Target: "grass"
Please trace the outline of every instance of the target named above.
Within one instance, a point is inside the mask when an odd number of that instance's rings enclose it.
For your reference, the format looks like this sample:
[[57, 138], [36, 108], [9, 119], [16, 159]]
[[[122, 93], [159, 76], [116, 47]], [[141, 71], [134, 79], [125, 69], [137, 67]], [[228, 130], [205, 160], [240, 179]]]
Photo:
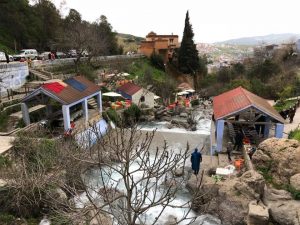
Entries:
[[143, 78], [145, 73], [147, 70], [151, 70], [153, 79], [159, 82], [163, 82], [164, 81], [166, 77], [166, 73], [163, 71], [156, 68], [152, 65], [151, 64], [150, 60], [146, 59], [141, 59], [134, 62], [128, 67], [126, 72], [128, 72], [131, 76], [130, 75], [129, 79], [134, 79], [135, 77], [142, 78]]
[[290, 139], [294, 139], [300, 141], [300, 129], [296, 129], [291, 131], [290, 130], [288, 137]]
[[295, 103], [296, 105], [297, 100], [287, 100], [285, 101], [278, 101], [274, 106], [274, 107], [278, 112], [291, 108], [289, 107], [294, 107]]

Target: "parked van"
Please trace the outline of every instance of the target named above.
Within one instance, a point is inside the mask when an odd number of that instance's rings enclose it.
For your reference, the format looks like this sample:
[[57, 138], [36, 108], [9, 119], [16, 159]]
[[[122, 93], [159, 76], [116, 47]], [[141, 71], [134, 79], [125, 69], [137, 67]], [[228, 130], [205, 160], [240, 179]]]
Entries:
[[33, 61], [33, 59], [37, 59], [38, 58], [38, 54], [37, 50], [33, 49], [25, 49], [21, 50], [19, 54], [13, 56], [15, 61], [18, 61], [22, 59], [26, 59], [31, 58]]

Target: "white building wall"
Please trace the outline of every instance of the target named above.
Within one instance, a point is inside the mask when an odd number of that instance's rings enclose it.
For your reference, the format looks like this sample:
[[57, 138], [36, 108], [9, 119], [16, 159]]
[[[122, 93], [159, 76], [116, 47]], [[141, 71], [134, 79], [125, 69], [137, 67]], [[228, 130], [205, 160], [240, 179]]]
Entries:
[[146, 105], [150, 107], [151, 108], [155, 107], [154, 106], [154, 93], [151, 92], [143, 88], [141, 89], [132, 96], [132, 102], [137, 105], [141, 105], [142, 103], [143, 102], [140, 102], [141, 97], [143, 96], [145, 97], [145, 101], [143, 103]]
[[298, 53], [300, 53], [300, 40], [299, 38], [296, 42], [296, 48]]
[[24, 63], [19, 62], [15, 62], [13, 63], [0, 63], [0, 92], [2, 96], [7, 94], [7, 89], [11, 89], [13, 90], [17, 89], [21, 87], [25, 84], [26, 80], [26, 78], [29, 74], [29, 70], [28, 65], [25, 61]]

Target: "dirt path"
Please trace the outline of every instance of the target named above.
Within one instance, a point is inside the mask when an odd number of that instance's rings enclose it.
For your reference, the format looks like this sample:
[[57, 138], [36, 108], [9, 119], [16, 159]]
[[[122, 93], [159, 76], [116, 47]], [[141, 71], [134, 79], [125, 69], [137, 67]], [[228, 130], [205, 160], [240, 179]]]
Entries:
[[289, 132], [299, 127], [300, 127], [300, 108], [297, 108], [294, 118], [293, 123], [289, 123], [289, 118], [286, 119], [286, 124], [284, 126], [284, 137], [287, 137]]

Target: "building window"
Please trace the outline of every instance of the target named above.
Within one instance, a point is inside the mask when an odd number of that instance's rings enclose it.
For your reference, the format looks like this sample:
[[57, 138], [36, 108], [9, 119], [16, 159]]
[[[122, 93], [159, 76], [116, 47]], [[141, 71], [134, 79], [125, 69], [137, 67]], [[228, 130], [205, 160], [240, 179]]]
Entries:
[[173, 43], [173, 39], [170, 39], [170, 43]]
[[145, 96], [141, 96], [140, 101], [141, 102], [145, 102]]

